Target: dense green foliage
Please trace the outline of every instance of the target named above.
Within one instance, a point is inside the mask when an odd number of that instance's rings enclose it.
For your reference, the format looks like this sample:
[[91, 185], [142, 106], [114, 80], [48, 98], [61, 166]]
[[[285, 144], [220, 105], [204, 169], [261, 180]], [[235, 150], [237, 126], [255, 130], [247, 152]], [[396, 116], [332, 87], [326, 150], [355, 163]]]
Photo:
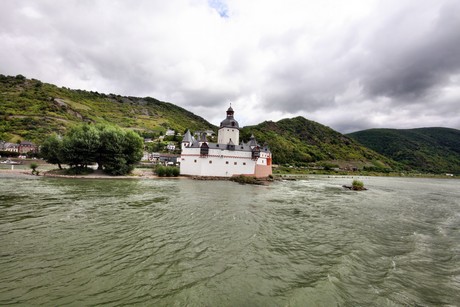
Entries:
[[320, 161], [332, 161], [336, 160], [353, 161], [371, 162], [377, 165], [381, 165], [386, 166], [394, 164], [391, 160], [384, 157], [362, 146], [352, 139], [339, 133], [328, 127], [301, 117], [289, 119], [284, 119], [277, 122], [264, 122], [258, 125], [246, 127], [241, 131], [241, 136], [244, 140], [248, 140], [252, 132], [260, 143], [265, 143], [269, 145], [274, 157], [274, 163], [279, 164], [286, 164], [290, 163], [303, 164]]
[[148, 97], [142, 98], [130, 97], [79, 90], [74, 90], [45, 83], [34, 79], [30, 80], [20, 75], [15, 77], [0, 75], [0, 140], [15, 142], [19, 140], [29, 140], [39, 144], [52, 133], [64, 134], [68, 129], [76, 124], [84, 122], [111, 124], [115, 124], [125, 128], [130, 128], [150, 136], [164, 134], [169, 127], [181, 133], [187, 128], [194, 130], [214, 129], [215, 127], [202, 118], [180, 107]]
[[166, 166], [159, 165], [155, 167], [154, 172], [156, 174], [160, 177], [175, 177], [179, 176], [180, 172], [180, 171], [178, 167]]
[[373, 129], [361, 131], [349, 134], [349, 136], [355, 139], [365, 146], [366, 146], [405, 165], [409, 169], [415, 169], [423, 172], [460, 174], [460, 130], [445, 128], [419, 128], [417, 129]]
[[66, 135], [60, 140], [56, 135], [52, 135], [43, 143], [42, 150], [42, 156], [47, 162], [55, 164], [67, 164], [77, 173], [86, 171], [88, 166], [97, 163], [99, 169], [103, 169], [107, 173], [113, 175], [124, 175], [130, 173], [133, 169], [135, 164], [141, 160], [143, 153], [143, 141], [141, 137], [132, 131], [122, 129], [114, 126], [104, 125], [81, 124], [70, 129]]
[[360, 190], [364, 188], [364, 183], [362, 181], [358, 180], [354, 179], [356, 180], [353, 180], [352, 184], [352, 188], [355, 190]]
[[49, 163], [53, 164], [57, 164], [59, 167], [59, 169], [62, 169], [61, 162], [60, 154], [61, 152], [61, 145], [62, 143], [58, 135], [54, 134], [53, 134], [47, 138], [43, 143], [41, 147], [40, 152], [41, 157]]
[[37, 171], [38, 165], [36, 162], [32, 162], [29, 166], [32, 170], [32, 175], [39, 175], [39, 171]]

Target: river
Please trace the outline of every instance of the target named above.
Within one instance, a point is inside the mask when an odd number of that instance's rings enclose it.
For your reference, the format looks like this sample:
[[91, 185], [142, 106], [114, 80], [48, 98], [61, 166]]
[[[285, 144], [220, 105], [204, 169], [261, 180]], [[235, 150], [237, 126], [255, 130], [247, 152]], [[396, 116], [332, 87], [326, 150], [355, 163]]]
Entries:
[[352, 178], [329, 178], [325, 176], [312, 176], [305, 180], [276, 182], [266, 186], [241, 185], [227, 181], [163, 180], [135, 180], [57, 179], [27, 176], [2, 175], [0, 182], [0, 305], [86, 306], [91, 305], [124, 306], [134, 305], [161, 306], [458, 306], [460, 299], [460, 180], [371, 177], [361, 178], [369, 191], [358, 192], [342, 189], [341, 184], [351, 184]]

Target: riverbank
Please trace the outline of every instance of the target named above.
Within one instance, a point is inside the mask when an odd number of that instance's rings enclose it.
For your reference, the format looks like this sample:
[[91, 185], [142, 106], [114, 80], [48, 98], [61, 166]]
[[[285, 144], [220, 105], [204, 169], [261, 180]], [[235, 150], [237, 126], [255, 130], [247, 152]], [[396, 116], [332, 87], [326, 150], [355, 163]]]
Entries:
[[[93, 179], [150, 179], [163, 178], [153, 174], [152, 170], [135, 169], [132, 174], [125, 176], [114, 176], [106, 174], [102, 171], [96, 169], [93, 173], [82, 175], [74, 175], [62, 174], [58, 172], [61, 170], [52, 170], [44, 171], [40, 172], [38, 176], [36, 175], [32, 175], [31, 170], [21, 169], [0, 169], [0, 177], [2, 174], [9, 175], [25, 175], [33, 177], [40, 177], [63, 178], [70, 178]], [[178, 177], [168, 177], [171, 178], [180, 178]]]

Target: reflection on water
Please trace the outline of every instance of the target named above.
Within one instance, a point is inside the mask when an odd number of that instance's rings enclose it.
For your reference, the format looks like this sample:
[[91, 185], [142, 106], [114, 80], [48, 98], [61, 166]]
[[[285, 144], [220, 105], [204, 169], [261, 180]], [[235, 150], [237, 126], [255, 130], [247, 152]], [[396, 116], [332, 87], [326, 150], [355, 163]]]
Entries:
[[460, 181], [393, 178], [364, 178], [369, 191], [357, 192], [342, 189], [341, 184], [350, 184], [351, 178], [312, 177], [308, 180], [273, 183], [269, 186], [252, 186], [220, 181], [166, 180], [97, 180], [0, 178], [0, 305], [112, 305], [271, 306], [402, 305], [455, 306], [460, 300]]

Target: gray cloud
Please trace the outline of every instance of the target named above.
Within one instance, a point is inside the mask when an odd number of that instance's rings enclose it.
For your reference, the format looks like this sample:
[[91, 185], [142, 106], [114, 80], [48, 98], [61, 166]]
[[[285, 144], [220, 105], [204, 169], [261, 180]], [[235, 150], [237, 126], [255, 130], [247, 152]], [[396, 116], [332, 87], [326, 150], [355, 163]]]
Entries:
[[460, 73], [460, 37], [457, 32], [460, 27], [460, 3], [450, 2], [440, 8], [435, 18], [427, 25], [408, 23], [407, 19], [410, 13], [402, 14], [391, 20], [392, 26], [388, 28], [382, 28], [376, 32], [373, 38], [369, 43], [375, 64], [369, 68], [363, 81], [370, 96], [381, 95], [391, 97], [407, 97], [414, 101], [424, 97], [432, 89], [445, 84], [450, 75]]
[[374, 127], [393, 127], [446, 126], [460, 128], [460, 35], [460, 2], [453, 0], [436, 0], [404, 1], [388, 0], [312, 1], [290, 0], [278, 3], [259, 0], [207, 1], [137, 1], [135, 5], [126, 0], [64, 1], [5, 0], [0, 2], [0, 74], [19, 74], [64, 86], [132, 96], [150, 96], [180, 105], [216, 124], [220, 121], [228, 104], [232, 102], [243, 125], [301, 115], [343, 132]]

